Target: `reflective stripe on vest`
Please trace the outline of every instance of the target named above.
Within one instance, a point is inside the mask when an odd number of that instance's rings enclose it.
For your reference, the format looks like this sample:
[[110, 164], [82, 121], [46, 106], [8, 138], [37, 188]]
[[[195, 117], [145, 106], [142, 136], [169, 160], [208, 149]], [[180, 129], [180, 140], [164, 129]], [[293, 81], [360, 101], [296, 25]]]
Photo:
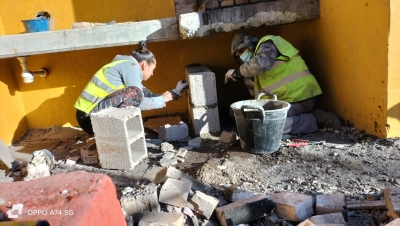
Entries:
[[120, 61], [115, 61], [108, 64], [104, 66], [99, 70], [96, 73], [89, 82], [78, 98], [74, 106], [78, 109], [86, 113], [90, 113], [91, 110], [102, 100], [108, 95], [113, 92], [117, 90], [121, 89], [125, 87], [125, 85], [123, 85], [116, 87], [107, 81], [106, 74], [106, 70], [120, 63], [125, 62], [130, 62], [135, 63], [134, 61], [126, 60], [118, 60]]
[[[257, 52], [260, 45], [266, 41], [271, 40], [282, 55], [277, 58], [271, 69], [261, 74], [254, 77], [254, 83], [255, 97], [257, 97], [259, 93], [265, 92], [274, 93], [278, 99], [291, 103], [301, 101], [323, 93], [322, 92], [317, 82], [312, 74], [311, 74], [303, 60], [298, 54], [298, 50], [293, 47], [292, 45], [282, 38], [278, 36], [265, 36], [258, 43], [255, 53]], [[266, 95], [265, 98], [269, 98]]]

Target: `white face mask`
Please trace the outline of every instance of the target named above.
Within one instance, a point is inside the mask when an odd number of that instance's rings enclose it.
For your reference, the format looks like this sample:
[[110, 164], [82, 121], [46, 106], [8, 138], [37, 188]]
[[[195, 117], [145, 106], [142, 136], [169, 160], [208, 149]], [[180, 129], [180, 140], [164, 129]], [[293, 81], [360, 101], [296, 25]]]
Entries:
[[240, 59], [244, 62], [247, 62], [254, 57], [252, 53], [247, 49], [245, 52], [243, 52], [241, 56], [240, 55]]

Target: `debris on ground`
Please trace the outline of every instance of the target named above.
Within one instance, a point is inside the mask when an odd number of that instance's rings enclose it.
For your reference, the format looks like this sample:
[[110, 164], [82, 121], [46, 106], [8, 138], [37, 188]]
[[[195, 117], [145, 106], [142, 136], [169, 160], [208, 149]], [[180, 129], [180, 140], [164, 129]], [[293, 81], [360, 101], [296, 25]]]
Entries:
[[[400, 180], [398, 165], [400, 158], [400, 138], [382, 139], [368, 135], [353, 128], [346, 128], [339, 132], [327, 130], [320, 130], [314, 134], [293, 137], [310, 141], [325, 141], [325, 145], [312, 145], [288, 147], [283, 144], [277, 152], [264, 155], [251, 154], [243, 151], [238, 140], [227, 143], [219, 143], [220, 137], [211, 135], [200, 137], [201, 145], [190, 150], [189, 141], [180, 141], [162, 142], [155, 134], [147, 133], [145, 142], [149, 156], [131, 170], [117, 170], [101, 168], [98, 164], [85, 164], [78, 150], [84, 146], [88, 137], [81, 131], [68, 128], [53, 127], [48, 129], [29, 130], [13, 146], [27, 146], [41, 142], [62, 141], [57, 145], [64, 147], [50, 150], [57, 162], [50, 171], [52, 175], [68, 172], [83, 170], [89, 172], [106, 174], [111, 177], [117, 189], [118, 197], [125, 212], [127, 222], [139, 223], [141, 218], [131, 213], [138, 212], [150, 207], [150, 211], [143, 220], [158, 218], [157, 212], [173, 214], [173, 222], [185, 222], [190, 225], [207, 225], [242, 224], [259, 226], [264, 225], [311, 225], [320, 222], [353, 225], [376, 225], [395, 224], [399, 213], [398, 207]], [[160, 191], [168, 179], [175, 180], [185, 183], [182, 188], [178, 184], [169, 185], [177, 189], [163, 195], [178, 197], [179, 202], [169, 203], [160, 202]], [[273, 210], [262, 213], [255, 212], [249, 217], [235, 214], [243, 211], [242, 206], [253, 205], [269, 205], [271, 199], [273, 204]], [[173, 165], [163, 167], [159, 161], [164, 158], [185, 158]], [[16, 181], [22, 179], [10, 173], [10, 169], [4, 164], [0, 164], [0, 169]], [[72, 157], [81, 157], [73, 164], [68, 164], [65, 160], [68, 155]], [[225, 196], [230, 193], [244, 194], [243, 199]], [[280, 211], [279, 205], [284, 206], [288, 211]], [[288, 214], [289, 210], [298, 217]], [[200, 208], [199, 203], [207, 208]], [[214, 208], [211, 214], [209, 210]]]

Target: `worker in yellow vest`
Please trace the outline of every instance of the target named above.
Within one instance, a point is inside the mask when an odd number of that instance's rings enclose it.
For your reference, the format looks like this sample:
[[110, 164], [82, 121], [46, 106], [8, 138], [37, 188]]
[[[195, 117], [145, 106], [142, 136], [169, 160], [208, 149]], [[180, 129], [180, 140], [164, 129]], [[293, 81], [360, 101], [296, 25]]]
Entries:
[[241, 64], [240, 68], [228, 70], [225, 76], [225, 84], [231, 79], [234, 81], [239, 78], [244, 77], [244, 82], [252, 97], [257, 97], [259, 93], [272, 93], [276, 95], [278, 100], [289, 102], [291, 106], [288, 112], [283, 134], [303, 134], [316, 132], [319, 127], [326, 127], [336, 129], [341, 129], [341, 124], [337, 116], [332, 113], [323, 111], [319, 109], [314, 109], [317, 96], [321, 95], [322, 91], [318, 83], [299, 54], [299, 51], [283, 38], [279, 36], [269, 35], [265, 36], [260, 39], [246, 33], [239, 33], [234, 36], [231, 45], [231, 53], [233, 58], [237, 63]]
[[165, 107], [167, 102], [178, 99], [183, 89], [187, 88], [188, 84], [185, 80], [179, 81], [175, 89], [171, 91], [166, 91], [161, 94], [154, 94], [142, 85], [142, 81], [146, 81], [151, 77], [156, 66], [156, 59], [152, 52], [147, 49], [145, 41], [140, 41], [138, 50], [133, 50], [130, 56], [118, 55], [114, 58], [112, 62], [104, 66], [99, 70], [96, 73], [86, 86], [78, 98], [74, 106], [77, 109], [76, 114], [76, 118], [80, 127], [89, 134], [93, 134], [93, 131], [90, 118], [90, 114], [95, 113], [103, 109], [110, 107], [120, 108], [130, 106], [134, 106], [144, 110], [156, 109]]

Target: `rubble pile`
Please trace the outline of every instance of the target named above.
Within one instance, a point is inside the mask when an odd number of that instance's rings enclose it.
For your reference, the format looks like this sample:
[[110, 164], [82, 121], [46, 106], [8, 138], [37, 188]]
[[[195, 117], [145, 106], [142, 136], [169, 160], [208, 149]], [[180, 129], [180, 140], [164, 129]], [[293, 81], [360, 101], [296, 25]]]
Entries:
[[[387, 188], [381, 196], [385, 200], [347, 201], [344, 193], [312, 195], [290, 192], [272, 192], [268, 194], [259, 194], [244, 190], [232, 185], [224, 188], [209, 186], [198, 181], [170, 166], [159, 171], [153, 181], [138, 182], [127, 187], [122, 187], [118, 189], [121, 196], [120, 201], [126, 215], [127, 222], [131, 225], [138, 223], [142, 226], [142, 219], [147, 222], [150, 217], [156, 225], [199, 225], [203, 226], [222, 225], [255, 225], [259, 226], [268, 225], [320, 225], [324, 224], [347, 225], [347, 219], [358, 211], [374, 210], [378, 215], [374, 224], [385, 224], [399, 217], [400, 209], [400, 188], [395, 187]], [[392, 221], [392, 225], [398, 221]]]

